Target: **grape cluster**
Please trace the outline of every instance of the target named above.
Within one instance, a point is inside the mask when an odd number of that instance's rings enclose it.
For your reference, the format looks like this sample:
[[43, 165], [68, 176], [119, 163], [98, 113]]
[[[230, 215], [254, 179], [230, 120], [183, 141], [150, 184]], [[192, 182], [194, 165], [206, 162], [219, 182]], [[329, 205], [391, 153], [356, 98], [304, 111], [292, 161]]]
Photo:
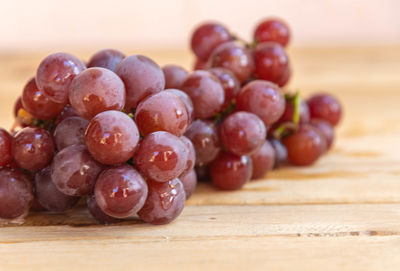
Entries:
[[[220, 23], [205, 23], [197, 27], [191, 37], [191, 48], [196, 58], [194, 69], [185, 79], [181, 79], [181, 85], [177, 85], [178, 79], [174, 81], [175, 87], [180, 88], [190, 96], [195, 108], [195, 120], [186, 133], [187, 137], [192, 140], [196, 153], [196, 169], [199, 179], [211, 179], [215, 186], [224, 190], [238, 190], [249, 180], [263, 177], [269, 171], [287, 161], [294, 165], [311, 165], [332, 146], [334, 135], [333, 127], [337, 125], [341, 117], [341, 104], [331, 95], [323, 93], [314, 95], [306, 101], [300, 98], [299, 93], [292, 94], [283, 89], [290, 79], [292, 73], [289, 58], [285, 50], [290, 40], [290, 30], [286, 23], [276, 18], [268, 18], [258, 24], [254, 31], [252, 43], [248, 43], [231, 33], [229, 29]], [[178, 78], [178, 72], [174, 78]]]
[[80, 199], [86, 199], [88, 211], [98, 222], [106, 224], [117, 222], [136, 215], [145, 222], [153, 224], [165, 224], [175, 219], [182, 212], [185, 202], [194, 191], [197, 181], [194, 169], [196, 156], [192, 142], [184, 135], [194, 119], [194, 107], [189, 95], [175, 87], [177, 83], [170, 79], [169, 73], [186, 77], [186, 71], [174, 66], [166, 66], [164, 70], [148, 57], [141, 55], [127, 56], [116, 50], [106, 49], [95, 54], [86, 65], [78, 58], [65, 52], [48, 55], [40, 64], [34, 77], [28, 81], [15, 105], [15, 123], [10, 133], [0, 128], [0, 221], [5, 223], [18, 221], [27, 215], [30, 209], [63, 212], [75, 206]]

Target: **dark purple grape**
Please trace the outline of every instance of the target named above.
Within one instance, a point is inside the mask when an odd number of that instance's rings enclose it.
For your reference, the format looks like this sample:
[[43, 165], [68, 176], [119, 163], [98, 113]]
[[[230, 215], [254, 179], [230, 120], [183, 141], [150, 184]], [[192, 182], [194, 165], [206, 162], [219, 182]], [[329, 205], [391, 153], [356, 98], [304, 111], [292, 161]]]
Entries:
[[165, 78], [165, 88], [168, 89], [180, 89], [180, 88], [188, 73], [185, 69], [177, 65], [169, 64], [171, 65], [167, 65], [162, 68]]
[[[294, 114], [294, 106], [292, 101], [286, 99], [286, 103], [284, 112], [281, 117], [278, 121], [278, 123], [289, 122], [294, 122], [293, 118]], [[301, 99], [300, 103], [299, 112], [299, 123], [308, 123], [310, 120], [310, 116], [309, 109], [307, 103], [303, 100]]]
[[138, 213], [138, 215], [144, 222], [154, 224], [165, 224], [169, 223], [178, 217], [182, 211], [184, 207], [186, 197], [183, 185], [180, 180], [176, 178], [170, 181], [164, 182], [162, 183], [150, 180], [148, 180], [148, 186], [149, 190], [147, 199], [142, 209]]
[[267, 81], [260, 80], [256, 80], [247, 84], [243, 87], [241, 91], [236, 98], [236, 110], [243, 111], [247, 111], [255, 114], [262, 119], [264, 123], [267, 127], [277, 121], [282, 115], [285, 109], [285, 99], [279, 87], [274, 84]]
[[12, 137], [5, 129], [1, 128], [0, 129], [0, 167], [2, 167], [8, 164], [12, 161], [12, 143], [13, 139]]
[[230, 70], [223, 68], [212, 68], [208, 70], [208, 71], [218, 78], [220, 81], [223, 87], [225, 95], [225, 101], [223, 107], [225, 109], [229, 106], [230, 106], [233, 100], [237, 95], [240, 91], [240, 83], [236, 77]]
[[50, 167], [46, 167], [40, 171], [35, 174], [35, 195], [37, 199], [41, 206], [50, 211], [57, 212], [63, 212], [73, 207], [78, 201], [80, 197], [70, 196], [65, 194], [58, 190], [52, 179]]
[[137, 151], [134, 158], [135, 165], [144, 176], [158, 182], [165, 182], [178, 177], [185, 170], [188, 156], [188, 150], [183, 141], [174, 135], [163, 131], [152, 133], [143, 138]]
[[194, 107], [192, 101], [188, 95], [184, 92], [180, 90], [176, 89], [166, 89], [165, 92], [168, 92], [178, 96], [185, 105], [188, 113], [189, 119], [189, 123], [191, 124], [194, 120], [195, 116], [194, 115]]
[[101, 165], [92, 158], [84, 145], [72, 145], [65, 148], [55, 155], [51, 167], [51, 177], [58, 190], [67, 195], [76, 196], [86, 195], [92, 193], [97, 177], [102, 169]]
[[215, 48], [211, 55], [209, 59], [209, 65], [212, 67], [220, 67], [225, 68], [233, 72], [233, 73], [241, 83], [246, 82], [252, 74], [254, 70], [254, 64], [253, 57], [248, 49], [245, 48], [241, 45], [235, 42], [227, 42], [222, 44]]
[[85, 132], [87, 127], [89, 123], [88, 121], [80, 117], [71, 117], [66, 119], [65, 119], [58, 124], [55, 130], [54, 134], [54, 138], [56, 145], [57, 149], [60, 150], [71, 145], [78, 144], [85, 144]]
[[139, 133], [135, 122], [127, 115], [119, 111], [105, 111], [95, 116], [90, 122], [87, 128], [85, 136], [85, 141], [88, 149], [92, 156], [98, 161], [102, 163], [111, 165], [123, 163], [130, 159], [133, 155], [137, 147], [139, 140]]
[[226, 27], [218, 23], [206, 23], [197, 27], [194, 31], [191, 38], [191, 48], [192, 50], [198, 58], [204, 61], [208, 61], [207, 60], [214, 49], [219, 45], [225, 42], [232, 40], [232, 37]]
[[262, 120], [254, 114], [248, 112], [240, 111], [232, 114], [227, 117], [223, 122], [220, 129], [221, 141], [225, 148], [227, 150], [237, 155], [250, 155], [258, 150], [263, 144], [265, 140], [266, 136], [266, 128]]
[[220, 144], [217, 129], [215, 123], [209, 121], [195, 120], [184, 135], [189, 138], [193, 144], [195, 149], [196, 155], [196, 165], [202, 166], [207, 164], [214, 160], [218, 154], [220, 150]]
[[55, 102], [64, 104], [68, 103], [68, 96], [69, 86], [75, 76], [86, 68], [82, 61], [72, 55], [65, 53], [55, 53], [46, 57], [40, 64], [37, 70], [36, 77], [36, 84], [39, 89], [46, 97]]
[[126, 90], [126, 103], [125, 107], [128, 111], [136, 107], [143, 99], [152, 94], [162, 91], [165, 86], [165, 80], [163, 71], [155, 62], [146, 56], [138, 55], [131, 55], [133, 56], [126, 57], [117, 67], [115, 71], [118, 76], [123, 80]]
[[184, 135], [189, 126], [189, 120], [188, 111], [185, 105], [181, 99], [173, 93], [164, 91], [151, 95], [138, 104], [135, 113], [135, 120], [141, 135], [145, 136], [156, 131], [166, 131], [178, 136]]
[[321, 93], [322, 94], [316, 94], [309, 98], [307, 102], [309, 107], [311, 119], [322, 119], [329, 122], [332, 126], [336, 126], [339, 122], [341, 118], [342, 112], [341, 104], [339, 102], [336, 98], [329, 94], [325, 94]]
[[186, 200], [189, 199], [194, 192], [197, 184], [197, 176], [194, 168], [187, 173], [183, 175], [179, 176], [179, 180], [182, 182], [185, 192], [186, 196]]
[[17, 117], [18, 113], [18, 112], [22, 107], [23, 109], [22, 100], [21, 96], [20, 95], [16, 101], [15, 100], [14, 109], [14, 117]]
[[275, 161], [275, 151], [273, 147], [270, 142], [266, 140], [263, 145], [258, 151], [251, 155], [251, 157], [253, 164], [252, 179], [257, 179], [261, 178], [274, 167]]
[[290, 30], [287, 24], [283, 20], [276, 18], [267, 18], [258, 24], [254, 32], [254, 38], [255, 42], [259, 43], [266, 42], [278, 42], [281, 46], [285, 47], [289, 43], [290, 37]]
[[276, 168], [280, 166], [286, 162], [287, 160], [288, 153], [286, 148], [280, 140], [275, 139], [271, 139], [270, 142], [275, 152], [275, 157], [274, 168]]
[[95, 199], [95, 195], [92, 195], [87, 197], [87, 206], [88, 210], [91, 215], [98, 223], [107, 225], [108, 224], [117, 223], [123, 221], [122, 219], [115, 218], [108, 215], [104, 213], [98, 205]]
[[210, 173], [213, 184], [218, 188], [224, 190], [237, 190], [241, 188], [246, 183], [250, 180], [252, 173], [252, 159], [248, 156], [239, 156], [226, 152], [221, 152], [218, 156], [210, 165]]
[[196, 153], [193, 144], [190, 140], [190, 139], [185, 136], [181, 136], [180, 138], [183, 142], [187, 148], [187, 160], [185, 169], [181, 174], [181, 176], [188, 174], [194, 167], [195, 166], [196, 158]]
[[209, 72], [205, 71], [195, 71], [188, 75], [182, 85], [182, 89], [191, 99], [193, 103], [194, 107], [194, 113], [196, 118], [206, 119], [213, 116], [221, 110], [225, 100], [224, 90], [219, 80], [213, 75]]
[[332, 125], [328, 122], [324, 120], [318, 119], [313, 119], [310, 121], [310, 125], [316, 128], [322, 135], [325, 139], [327, 144], [327, 150], [331, 148], [334, 140], [334, 130]]
[[23, 216], [27, 214], [32, 203], [34, 198], [32, 182], [30, 176], [16, 169], [4, 168], [0, 168], [0, 218], [5, 219], [10, 219], [17, 218]]
[[121, 52], [117, 50], [113, 49], [104, 49], [100, 51], [99, 51], [92, 56], [87, 65], [89, 68], [92, 67], [100, 67], [114, 71], [118, 65], [125, 57], [125, 55]]
[[129, 165], [122, 165], [104, 170], [98, 177], [94, 191], [96, 202], [102, 211], [107, 215], [118, 218], [125, 218], [133, 215], [139, 211], [143, 206], [147, 197], [148, 191], [147, 184], [139, 172]]
[[50, 133], [42, 128], [36, 127], [26, 127], [19, 131], [15, 136], [12, 145], [12, 152], [14, 160], [18, 165], [23, 168], [28, 170], [35, 171], [43, 168], [47, 166], [51, 161], [53, 157], [55, 149], [55, 145], [52, 137]]
[[125, 89], [124, 84], [120, 78], [113, 72], [104, 68], [96, 67], [94, 68], [89, 68], [82, 72], [74, 78], [70, 86], [69, 93], [69, 100], [74, 110], [83, 118], [90, 119], [99, 113], [109, 110], [117, 110], [119, 111], [123, 109], [125, 105]]

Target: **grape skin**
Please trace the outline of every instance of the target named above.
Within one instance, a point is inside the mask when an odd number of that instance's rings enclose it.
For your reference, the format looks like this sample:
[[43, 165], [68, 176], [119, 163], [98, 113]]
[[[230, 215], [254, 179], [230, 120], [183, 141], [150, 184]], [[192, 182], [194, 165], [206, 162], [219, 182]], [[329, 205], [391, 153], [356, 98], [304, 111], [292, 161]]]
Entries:
[[121, 52], [117, 50], [113, 49], [103, 49], [103, 50], [96, 52], [91, 58], [88, 62], [87, 66], [89, 67], [87, 68], [96, 67], [100, 67], [114, 71], [118, 65], [125, 57], [125, 55]]
[[188, 173], [184, 174], [183, 174], [178, 178], [182, 183], [183, 184], [186, 197], [186, 200], [188, 200], [194, 192], [196, 188], [197, 182], [197, 177], [196, 173], [194, 169], [191, 169]]
[[273, 169], [275, 162], [276, 157], [274, 148], [268, 140], [266, 140], [262, 146], [258, 151], [251, 155], [252, 163], [253, 161], [252, 179], [258, 179], [263, 177], [268, 172]]
[[181, 66], [170, 64], [171, 65], [167, 65], [162, 68], [165, 78], [165, 88], [168, 89], [180, 89], [183, 82], [188, 74], [188, 72], [183, 68]]
[[309, 107], [311, 119], [322, 119], [330, 123], [332, 126], [336, 126], [339, 122], [341, 118], [342, 113], [342, 109], [341, 105], [337, 99], [330, 94], [320, 93], [321, 94], [316, 94], [309, 98], [307, 102]]
[[115, 218], [108, 215], [103, 212], [98, 205], [93, 194], [92, 196], [87, 197], [87, 207], [90, 214], [98, 223], [106, 225], [114, 223], [117, 223], [122, 221], [122, 219]]
[[181, 174], [181, 176], [183, 176], [187, 174], [194, 168], [196, 159], [196, 152], [194, 147], [193, 144], [190, 139], [185, 136], [181, 136], [180, 138], [183, 142], [187, 148], [187, 159], [186, 166], [184, 170]]
[[240, 91], [240, 83], [236, 77], [230, 70], [223, 68], [210, 68], [212, 69], [208, 69], [208, 71], [218, 78], [220, 81], [223, 87], [225, 95], [225, 101], [222, 109], [226, 109], [229, 105], [230, 106], [233, 100], [237, 95]]
[[194, 108], [193, 103], [189, 96], [184, 92], [180, 90], [176, 89], [167, 89], [163, 92], [166, 92], [171, 93], [179, 97], [181, 100], [185, 105], [189, 118], [189, 124], [191, 124], [194, 120], [195, 119], [194, 112]]
[[8, 164], [12, 161], [12, 143], [13, 139], [12, 137], [5, 129], [1, 128], [0, 129], [0, 167], [2, 167]]
[[85, 132], [88, 125], [90, 122], [80, 117], [71, 117], [66, 119], [65, 119], [58, 124], [54, 132], [54, 139], [56, 144], [57, 150], [61, 150], [66, 147], [76, 144], [85, 144]]
[[276, 168], [282, 165], [283, 164], [287, 161], [287, 157], [288, 155], [287, 150], [285, 146], [280, 140], [276, 139], [270, 139], [270, 142], [275, 152], [275, 157], [274, 168]]
[[326, 141], [327, 146], [327, 150], [331, 148], [334, 140], [334, 130], [332, 125], [328, 122], [324, 120], [318, 119], [312, 119], [310, 122], [310, 124], [320, 132]]
[[278, 42], [281, 46], [286, 47], [290, 40], [290, 30], [287, 24], [283, 20], [276, 18], [267, 18], [258, 24], [254, 32], [254, 39], [257, 43], [268, 42]]

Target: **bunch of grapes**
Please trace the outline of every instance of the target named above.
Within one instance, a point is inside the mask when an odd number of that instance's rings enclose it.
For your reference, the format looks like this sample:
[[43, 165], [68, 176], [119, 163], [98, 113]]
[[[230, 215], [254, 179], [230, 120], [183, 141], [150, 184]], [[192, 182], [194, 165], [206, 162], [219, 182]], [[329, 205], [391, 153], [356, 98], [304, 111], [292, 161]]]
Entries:
[[96, 53], [86, 65], [75, 56], [65, 53], [57, 53], [47, 56], [39, 65], [35, 77], [28, 81], [15, 105], [15, 124], [10, 132], [0, 129], [0, 220], [5, 223], [21, 221], [30, 209], [63, 212], [73, 207], [82, 198], [86, 200], [89, 213], [100, 223], [112, 223], [136, 215], [145, 222], [153, 224], [165, 224], [175, 219], [183, 209], [186, 199], [190, 197], [197, 183], [197, 178], [193, 169], [195, 164], [195, 153], [193, 144], [184, 134], [192, 123], [194, 107], [188, 95], [177, 89], [166, 89], [164, 71], [150, 58], [140, 55], [126, 56], [119, 51], [107, 49]]

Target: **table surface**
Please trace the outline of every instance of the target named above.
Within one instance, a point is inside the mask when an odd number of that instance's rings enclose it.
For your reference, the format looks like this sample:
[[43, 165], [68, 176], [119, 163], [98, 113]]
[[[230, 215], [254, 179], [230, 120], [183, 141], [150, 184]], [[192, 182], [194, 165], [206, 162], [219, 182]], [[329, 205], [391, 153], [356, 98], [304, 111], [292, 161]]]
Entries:
[[[0, 270], [141, 270], [225, 270], [400, 270], [400, 159], [400, 46], [380, 47], [310, 48], [294, 48], [289, 50], [295, 74], [288, 89], [299, 90], [306, 96], [313, 92], [322, 90], [332, 92], [340, 98], [345, 108], [345, 117], [337, 132], [337, 139], [333, 150], [312, 167], [287, 167], [271, 172], [261, 180], [253, 181], [237, 192], [218, 192], [208, 184], [201, 183], [178, 219], [169, 225], [159, 226], [147, 225], [134, 219], [117, 225], [98, 226], [81, 207], [62, 214], [31, 214], [23, 226], [0, 227]], [[29, 53], [0, 53], [0, 126], [7, 127], [11, 126], [13, 102], [41, 59], [48, 51]], [[176, 63], [190, 67], [191, 55], [183, 52], [143, 52], [161, 64]], [[86, 58], [89, 54], [84, 52], [71, 52]]]

